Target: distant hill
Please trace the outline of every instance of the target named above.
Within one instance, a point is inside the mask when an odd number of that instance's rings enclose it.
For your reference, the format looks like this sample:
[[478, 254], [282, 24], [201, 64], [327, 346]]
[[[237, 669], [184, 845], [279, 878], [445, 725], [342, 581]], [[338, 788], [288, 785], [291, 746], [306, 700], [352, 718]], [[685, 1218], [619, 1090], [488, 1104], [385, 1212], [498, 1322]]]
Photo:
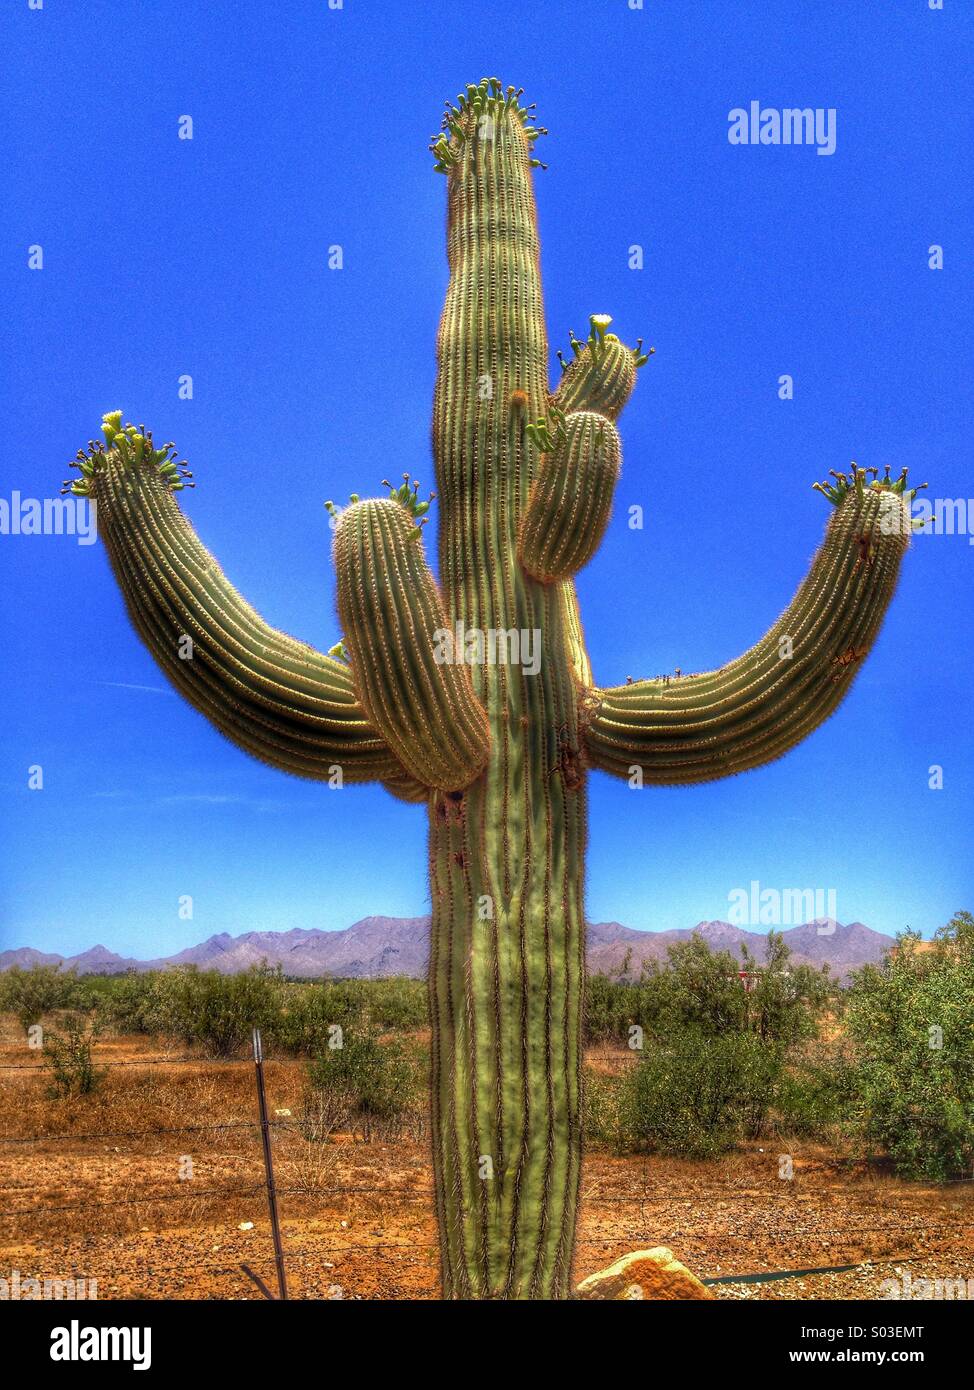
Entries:
[[[0, 952], [0, 969], [54, 963], [82, 974], [165, 969], [188, 963], [233, 974], [262, 962], [281, 966], [287, 975], [308, 978], [328, 976], [377, 978], [395, 975], [424, 976], [428, 957], [429, 917], [401, 918], [377, 916], [364, 918], [346, 929], [335, 931], [295, 928], [288, 931], [247, 932], [236, 937], [224, 932], [168, 957], [142, 961], [121, 957], [98, 944], [77, 956], [65, 957], [28, 947]], [[722, 921], [710, 921], [691, 928], [657, 932], [633, 929], [614, 922], [588, 924], [588, 972], [618, 976], [629, 955], [631, 972], [638, 975], [642, 962], [665, 961], [668, 947], [697, 933], [714, 950], [728, 950], [740, 958], [745, 946], [759, 963], [764, 959], [766, 936]], [[845, 925], [825, 917], [781, 932], [796, 964], [829, 965], [834, 976], [842, 978], [866, 963], [877, 963], [895, 939], [857, 922]]]
[[[613, 923], [589, 924], [587, 960], [590, 973], [619, 974], [631, 949], [631, 971], [638, 973], [642, 962], [665, 961], [668, 947], [696, 933], [715, 951], [727, 950], [741, 959], [744, 946], [759, 964], [764, 960], [766, 935], [722, 921], [698, 923], [694, 928], [656, 932], [638, 931]], [[866, 963], [878, 963], [896, 941], [892, 936], [875, 931], [859, 922], [844, 925], [828, 917], [780, 931], [791, 952], [793, 963], [817, 966], [828, 964], [834, 977], [843, 978]]]

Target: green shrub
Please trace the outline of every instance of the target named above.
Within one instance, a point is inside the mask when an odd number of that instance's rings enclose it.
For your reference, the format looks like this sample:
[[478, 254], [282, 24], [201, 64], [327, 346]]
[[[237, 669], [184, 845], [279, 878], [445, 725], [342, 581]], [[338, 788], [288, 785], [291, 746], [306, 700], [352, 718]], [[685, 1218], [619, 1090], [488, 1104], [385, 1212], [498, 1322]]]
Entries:
[[[832, 987], [825, 971], [791, 963], [791, 952], [779, 933], [768, 932], [764, 962], [760, 966], [745, 949], [740, 960], [729, 951], [713, 952], [702, 938], [694, 936], [669, 948], [666, 968], [657, 968], [646, 981], [653, 987], [644, 1025], [665, 1035], [672, 1029], [690, 1028], [713, 1038], [732, 1032], [754, 1033], [766, 1042], [790, 1045], [815, 1034], [819, 1019], [831, 997]], [[740, 977], [741, 970], [748, 971], [750, 987], [746, 989]]]
[[610, 1075], [587, 1068], [585, 1074], [583, 1123], [586, 1140], [602, 1142], [617, 1150], [625, 1150], [626, 1139], [621, 1130], [620, 1115], [620, 1096], [624, 1079], [617, 1075]]
[[[586, 996], [586, 1029], [588, 1041], [626, 1041], [632, 1024], [640, 1026], [646, 1035], [664, 1038], [676, 1029], [692, 1028], [707, 1036], [722, 1036], [729, 1032], [754, 1032], [767, 1041], [791, 1045], [814, 1035], [822, 1013], [835, 993], [826, 971], [791, 963], [789, 948], [778, 933], [769, 932], [765, 948], [765, 961], [760, 967], [746, 952], [741, 960], [729, 952], [713, 952], [705, 940], [695, 935], [668, 948], [666, 963], [648, 963], [637, 981], [594, 975], [588, 982]], [[743, 967], [751, 973], [750, 989], [744, 989], [739, 973]]]
[[758, 1134], [774, 1102], [782, 1067], [782, 1049], [752, 1034], [731, 1032], [713, 1038], [692, 1027], [676, 1031], [666, 1042], [647, 1042], [642, 1057], [622, 1078], [619, 1095], [618, 1143], [622, 1147], [690, 1158], [707, 1158], [726, 1151], [742, 1139]]
[[938, 933], [933, 950], [921, 950], [918, 936], [907, 933], [880, 967], [866, 967], [855, 976], [847, 999], [846, 1024], [854, 1050], [853, 1117], [862, 1143], [889, 1155], [899, 1176], [939, 1181], [970, 1177], [974, 1168], [974, 918], [964, 911]]
[[429, 1024], [427, 986], [425, 981], [398, 976], [366, 981], [367, 1016], [373, 1025], [381, 1030], [409, 1032], [425, 1028]]
[[377, 1131], [390, 1135], [397, 1133], [426, 1104], [425, 1083], [425, 1052], [412, 1042], [396, 1038], [382, 1041], [374, 1031], [342, 1031], [340, 1046], [329, 1046], [310, 1062], [308, 1072], [312, 1095], [306, 1100], [305, 1111], [323, 1129], [350, 1128], [369, 1141]]
[[123, 1033], [181, 1036], [181, 1020], [177, 1015], [176, 1001], [172, 978], [159, 971], [119, 975], [108, 981], [102, 981], [94, 1000], [95, 1011], [99, 1017]]
[[747, 1026], [764, 1040], [789, 1047], [816, 1036], [823, 1013], [835, 1000], [838, 986], [829, 978], [828, 967], [818, 968], [805, 964], [796, 965], [792, 962], [790, 949], [779, 934], [771, 930], [768, 934], [763, 965], [757, 971], [752, 990], [745, 994]]
[[[586, 1028], [589, 1041], [630, 1042], [633, 1025], [642, 1030], [642, 1047], [630, 1068], [618, 1079], [589, 1074], [585, 1120], [589, 1137], [603, 1138], [620, 1150], [643, 1149], [690, 1157], [705, 1157], [726, 1151], [745, 1138], [757, 1137], [773, 1123], [794, 1125], [805, 1133], [834, 1114], [826, 1104], [827, 1083], [797, 1066], [799, 1049], [815, 1035], [821, 1017], [835, 995], [826, 971], [792, 965], [786, 943], [774, 932], [768, 934], [763, 968], [745, 952], [742, 961], [729, 952], [715, 952], [696, 934], [668, 949], [666, 962], [644, 966], [639, 980], [594, 976], [587, 986]], [[741, 979], [741, 969], [748, 971], [748, 989]], [[775, 1113], [780, 1105], [788, 1117]]]
[[775, 1133], [841, 1143], [848, 1135], [855, 1073], [843, 1048], [837, 1044], [819, 1044], [803, 1053], [784, 1069], [778, 1084], [775, 1105]]
[[76, 999], [73, 1006], [80, 1011], [91, 1012], [97, 1010], [103, 1013], [118, 987], [118, 981], [127, 977], [127, 972], [122, 975], [87, 973], [77, 978], [76, 985]]
[[230, 1056], [249, 1041], [251, 1027], [260, 1026], [265, 1043], [292, 1054], [316, 1055], [327, 1046], [332, 1026], [408, 1032], [422, 1029], [428, 1022], [425, 982], [402, 977], [311, 982], [286, 981], [279, 970], [260, 965], [235, 976], [189, 966], [167, 971], [152, 971], [100, 977], [86, 977], [69, 992], [58, 977], [58, 993], [50, 995], [58, 1007], [80, 1004], [95, 1011], [100, 1020], [121, 1032], [154, 1035], [198, 1044], [215, 1055]]
[[58, 1010], [76, 1007], [80, 1000], [78, 980], [74, 973], [61, 971], [56, 965], [38, 965], [26, 970], [16, 966], [0, 974], [0, 1006], [4, 1012], [14, 1013], [25, 1034], [46, 1015]]
[[158, 974], [146, 1001], [148, 1018], [156, 1029], [181, 1038], [185, 1043], [199, 1045], [209, 1056], [232, 1057], [250, 1042], [252, 1028], [257, 1027], [271, 1039], [281, 1024], [284, 985], [279, 970], [260, 965], [235, 975], [225, 975], [215, 970], [200, 971], [192, 966]]
[[333, 1028], [405, 1032], [414, 1031], [426, 1026], [428, 1019], [426, 988], [423, 982], [402, 977], [392, 977], [379, 980], [340, 980], [304, 985], [287, 985], [286, 1004], [274, 1038], [284, 1050], [313, 1056], [322, 1053], [327, 1047]]
[[361, 1021], [358, 1006], [351, 1006], [348, 1000], [336, 998], [328, 984], [300, 985], [295, 984], [286, 986], [285, 1003], [274, 1033], [274, 1042], [285, 1052], [315, 1056], [327, 1048], [335, 1028], [349, 1028]]
[[622, 1042], [626, 1040], [629, 1028], [643, 1013], [639, 986], [627, 981], [614, 980], [604, 974], [596, 974], [589, 977], [586, 987], [585, 1008], [585, 1029], [587, 1041], [591, 1043]]
[[92, 1044], [97, 1033], [82, 1016], [74, 1014], [65, 1019], [65, 1036], [52, 1031], [46, 1032], [43, 1045], [45, 1064], [51, 1071], [51, 1082], [47, 1090], [51, 1097], [60, 1099], [91, 1094], [97, 1089], [104, 1077], [106, 1070], [95, 1067], [92, 1058]]

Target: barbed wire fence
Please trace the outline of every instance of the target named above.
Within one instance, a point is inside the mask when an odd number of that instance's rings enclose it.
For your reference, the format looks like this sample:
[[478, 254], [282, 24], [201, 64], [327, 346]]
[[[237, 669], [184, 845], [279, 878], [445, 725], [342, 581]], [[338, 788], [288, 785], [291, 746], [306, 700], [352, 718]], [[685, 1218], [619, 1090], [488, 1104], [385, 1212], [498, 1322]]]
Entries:
[[[6, 1195], [29, 1191], [28, 1185], [0, 1188], [0, 1221], [130, 1207], [149, 1208], [162, 1203], [197, 1202], [202, 1198], [231, 1199], [263, 1193], [269, 1207], [272, 1248], [266, 1257], [275, 1270], [279, 1292], [275, 1295], [264, 1278], [242, 1259], [232, 1265], [194, 1259], [191, 1272], [246, 1275], [266, 1299], [289, 1299], [286, 1266], [314, 1259], [398, 1250], [436, 1254], [438, 1240], [369, 1240], [326, 1244], [316, 1240], [313, 1249], [285, 1248], [276, 1199], [280, 1196], [307, 1196], [307, 1187], [277, 1184], [274, 1173], [271, 1137], [274, 1132], [305, 1132], [303, 1125], [268, 1115], [264, 1090], [263, 1053], [258, 1031], [254, 1029], [254, 1058], [182, 1056], [167, 1056], [99, 1061], [99, 1069], [159, 1066], [255, 1067], [258, 1119], [124, 1129], [0, 1135], [0, 1154], [5, 1146], [62, 1145], [108, 1140], [143, 1140], [168, 1135], [250, 1131], [262, 1142], [263, 1180], [239, 1186], [189, 1187], [186, 1191], [53, 1204], [8, 1205]], [[761, 1241], [785, 1243], [803, 1235], [829, 1245], [846, 1239], [853, 1245], [864, 1235], [946, 1237], [974, 1228], [972, 1222], [954, 1222], [932, 1225], [921, 1217], [914, 1223], [857, 1224], [826, 1229], [791, 1224], [785, 1233], [761, 1232]], [[893, 1255], [871, 1256], [849, 1263], [715, 1275], [701, 1280], [706, 1285], [749, 1285], [803, 1277], [898, 1265], [917, 1257], [916, 1247]], [[328, 1184], [328, 1197], [365, 1196], [407, 1205], [422, 1203], [432, 1216], [433, 1183], [421, 1187], [337, 1182]], [[581, 1194], [583, 1208], [624, 1206], [643, 1217], [651, 1207], [673, 1207], [673, 1196], [656, 1192], [609, 1194], [590, 1190]], [[624, 1231], [610, 1236], [578, 1235], [579, 1248], [619, 1248], [633, 1238]], [[50, 1072], [44, 1063], [0, 1063], [0, 1072]], [[132, 1157], [171, 1157], [170, 1149], [133, 1153]], [[840, 1161], [827, 1161], [814, 1167], [835, 1169]], [[958, 1186], [974, 1181], [970, 1177], [949, 1185]]]

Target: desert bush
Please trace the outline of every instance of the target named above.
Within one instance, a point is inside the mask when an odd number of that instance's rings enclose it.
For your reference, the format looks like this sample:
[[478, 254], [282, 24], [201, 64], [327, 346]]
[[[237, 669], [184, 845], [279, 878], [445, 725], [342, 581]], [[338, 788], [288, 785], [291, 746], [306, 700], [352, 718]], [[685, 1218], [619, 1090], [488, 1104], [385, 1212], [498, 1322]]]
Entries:
[[98, 986], [93, 992], [93, 1003], [97, 1016], [123, 1033], [178, 1036], [181, 1030], [181, 1021], [177, 1015], [175, 992], [170, 977], [159, 971], [126, 974], [100, 980]]
[[586, 987], [585, 1004], [585, 1028], [586, 1040], [591, 1043], [601, 1043], [625, 1040], [630, 1026], [644, 1015], [638, 984], [622, 980], [615, 980], [604, 974], [596, 974], [589, 977]]
[[287, 1150], [287, 1156], [281, 1164], [281, 1178], [288, 1188], [307, 1196], [319, 1197], [328, 1193], [335, 1183], [340, 1153], [339, 1147], [327, 1144], [333, 1132], [331, 1127], [323, 1128], [315, 1122], [306, 1132], [303, 1120], [300, 1135], [294, 1136], [294, 1141]]
[[281, 1050], [294, 1054], [316, 1056], [326, 1048], [335, 1028], [349, 1028], [359, 1021], [358, 1009], [349, 1009], [347, 1001], [336, 998], [328, 985], [288, 985], [283, 1009], [274, 1031], [274, 1042]]
[[231, 1057], [249, 1043], [254, 1026], [273, 1038], [281, 1022], [284, 985], [279, 970], [260, 965], [238, 974], [225, 975], [215, 970], [202, 971], [188, 967], [160, 974], [157, 980], [156, 1006], [160, 1016], [170, 1020], [167, 1027], [188, 1044], [198, 1044], [209, 1056]]
[[[788, 1108], [788, 1123], [807, 1127], [826, 1122], [826, 1080], [815, 1080], [796, 1065], [802, 1047], [812, 1038], [835, 991], [826, 972], [791, 964], [788, 947], [779, 934], [769, 933], [763, 970], [746, 953], [741, 961], [729, 952], [714, 952], [701, 937], [693, 936], [669, 949], [666, 962], [645, 967], [638, 980], [592, 977], [587, 998], [588, 1039], [629, 1041], [633, 1024], [642, 1029], [642, 1048], [619, 1082], [589, 1074], [585, 1119], [589, 1137], [602, 1137], [621, 1150], [643, 1149], [689, 1157], [708, 1157], [784, 1122], [775, 1107]], [[744, 988], [740, 975], [742, 967], [749, 972], [750, 989]]]
[[639, 1062], [623, 1075], [618, 1094], [617, 1144], [620, 1148], [651, 1151], [690, 1158], [706, 1158], [727, 1151], [742, 1139], [758, 1135], [775, 1100], [782, 1069], [783, 1050], [751, 1033], [733, 1032], [714, 1037], [695, 1027], [677, 1030], [666, 1040], [647, 1043]]
[[64, 1035], [50, 1030], [46, 1032], [43, 1044], [44, 1064], [51, 1070], [51, 1080], [48, 1090], [50, 1097], [59, 1099], [89, 1095], [97, 1089], [105, 1075], [105, 1069], [96, 1067], [92, 1058], [92, 1044], [98, 1032], [81, 1014], [71, 1014], [64, 1021]]
[[328, 1046], [309, 1063], [310, 1096], [306, 1097], [302, 1127], [307, 1138], [346, 1127], [369, 1141], [376, 1133], [391, 1136], [399, 1132], [425, 1108], [425, 1051], [412, 1041], [396, 1038], [382, 1041], [375, 1031], [353, 1029], [342, 1033], [341, 1046]]
[[352, 1118], [350, 1105], [343, 1091], [337, 1086], [326, 1088], [310, 1086], [304, 1094], [297, 1124], [298, 1129], [304, 1141], [309, 1143], [324, 1144], [330, 1142], [333, 1136], [350, 1128]]
[[365, 1013], [372, 1026], [384, 1031], [408, 1032], [424, 1028], [428, 1025], [428, 1002], [426, 981], [400, 976], [394, 976], [365, 982], [337, 982], [332, 989], [347, 988], [350, 984], [363, 983], [367, 986], [365, 996], [366, 1004]]
[[806, 1048], [783, 1069], [776, 1091], [773, 1129], [776, 1134], [815, 1139], [835, 1144], [843, 1144], [850, 1136], [850, 1118], [854, 1085], [854, 1072], [846, 1048], [839, 1042], [815, 1043]]
[[587, 1067], [585, 1075], [583, 1120], [584, 1132], [587, 1140], [604, 1143], [618, 1150], [625, 1150], [627, 1141], [621, 1130], [620, 1119], [620, 1094], [624, 1079], [617, 1075], [608, 1075]]
[[60, 971], [56, 965], [39, 965], [26, 970], [16, 966], [0, 974], [0, 1010], [14, 1014], [26, 1034], [46, 1015], [58, 1010], [76, 1007], [80, 1001], [79, 982], [72, 971]]
[[77, 978], [76, 1003], [75, 1007], [80, 1011], [89, 1012], [96, 1010], [103, 1010], [107, 1002], [116, 990], [118, 981], [127, 977], [128, 971], [120, 974], [105, 974], [87, 973]]
[[853, 1048], [852, 1118], [862, 1143], [889, 1156], [902, 1177], [938, 1181], [970, 1177], [974, 1166], [974, 917], [963, 911], [938, 933], [932, 950], [921, 949], [916, 934], [905, 933], [881, 966], [867, 966], [855, 975], [848, 995], [845, 1022]]
[[642, 1059], [619, 1077], [588, 1070], [585, 1094], [585, 1130], [588, 1140], [606, 1143], [619, 1152], [651, 1150], [678, 1156], [709, 1157], [728, 1150], [747, 1138], [791, 1136], [843, 1144], [847, 1141], [852, 1072], [842, 1049], [835, 1045], [814, 1045], [795, 1057], [779, 1044], [770, 1044], [753, 1035], [739, 1034], [715, 1041], [693, 1031], [679, 1032], [661, 1048], [651, 1039]]
[[319, 1055], [327, 1047], [333, 1028], [405, 1032], [416, 1031], [427, 1024], [427, 1002], [425, 982], [402, 977], [390, 977], [382, 980], [340, 980], [304, 985], [289, 986], [286, 1005], [274, 1035], [276, 1042], [285, 1050], [312, 1056]]
[[805, 964], [794, 965], [789, 947], [778, 932], [768, 932], [763, 965], [757, 971], [752, 990], [746, 994], [746, 1026], [766, 1041], [790, 1047], [813, 1037], [817, 1034], [823, 1014], [834, 1002], [839, 987], [830, 979], [828, 967], [818, 968]]
[[[791, 962], [789, 948], [777, 932], [768, 934], [763, 967], [745, 952], [741, 960], [727, 951], [714, 952], [698, 935], [669, 947], [666, 962], [645, 965], [638, 981], [595, 975], [588, 982], [586, 1002], [586, 1028], [589, 1041], [626, 1041], [630, 1025], [637, 1024], [646, 1034], [663, 1040], [675, 1030], [691, 1028], [706, 1036], [722, 1036], [729, 1032], [754, 1032], [770, 1043], [794, 1044], [815, 1034], [819, 1019], [835, 993], [827, 972]], [[738, 974], [743, 967], [751, 973], [751, 989], [744, 989]]]
[[260, 1026], [265, 1042], [281, 1052], [314, 1056], [326, 1048], [333, 1026], [407, 1032], [427, 1026], [426, 983], [401, 976], [378, 980], [356, 979], [318, 982], [286, 981], [279, 970], [260, 965], [235, 977], [193, 967], [84, 978], [84, 1002], [117, 1031], [168, 1037], [188, 1044], [198, 1043], [215, 1055], [231, 1055], [248, 1041], [251, 1027]]
[[[768, 1043], [793, 1044], [812, 1035], [833, 991], [826, 972], [805, 965], [793, 966], [789, 949], [779, 933], [768, 932], [763, 966], [745, 950], [740, 961], [728, 951], [712, 952], [705, 941], [696, 935], [670, 948], [665, 968], [658, 968], [646, 982], [652, 987], [652, 1006], [647, 1012], [646, 1025], [664, 1033], [674, 1029], [690, 1028], [712, 1038], [732, 1032], [754, 1033]], [[742, 969], [749, 973], [750, 989], [745, 989], [738, 975]]]

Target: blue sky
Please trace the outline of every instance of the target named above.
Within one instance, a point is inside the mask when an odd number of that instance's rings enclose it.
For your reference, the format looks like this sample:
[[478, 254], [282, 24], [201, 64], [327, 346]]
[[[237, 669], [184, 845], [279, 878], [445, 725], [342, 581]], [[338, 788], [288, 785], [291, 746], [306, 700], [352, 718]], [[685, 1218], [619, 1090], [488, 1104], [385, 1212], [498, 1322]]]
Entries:
[[[716, 666], [752, 644], [788, 602], [820, 539], [829, 507], [809, 484], [849, 462], [910, 467], [935, 497], [974, 498], [970, 432], [972, 12], [958, 0], [931, 11], [926, 0], [760, 2], [573, 0], [431, 6], [384, 2], [204, 5], [16, 0], [5, 15], [7, 172], [0, 269], [14, 348], [2, 393], [9, 445], [0, 496], [51, 497], [105, 410], [117, 407], [180, 445], [199, 478], [185, 508], [230, 577], [271, 622], [326, 648], [339, 636], [324, 498], [374, 490], [381, 477], [409, 468], [427, 483], [435, 332], [446, 283], [443, 185], [425, 148], [446, 99], [488, 72], [525, 88], [549, 130], [537, 183], [547, 319], [553, 351], [594, 312], [612, 312], [619, 335], [657, 347], [622, 420], [624, 468], [613, 525], [578, 589], [598, 679]], [[0, 943], [72, 952], [99, 941], [128, 955], [170, 952], [219, 930], [345, 926], [364, 914], [425, 912], [425, 816], [373, 787], [334, 792], [253, 764], [172, 693], [128, 625], [102, 550], [61, 536], [0, 536], [3, 662]], [[718, 785], [636, 793], [600, 774], [592, 778], [588, 915], [658, 929], [728, 915], [728, 893], [744, 885], [835, 888], [839, 919], [929, 932], [974, 898], [970, 852], [972, 538], [918, 538], [878, 645], [840, 713], [783, 762]], [[730, 145], [727, 113], [749, 103], [836, 109], [836, 150]], [[642, 532], [626, 528], [630, 504], [646, 508]], [[44, 790], [28, 791], [27, 767], [43, 766]], [[177, 399], [181, 374], [193, 374], [193, 400]], [[794, 400], [778, 399], [781, 374], [794, 376]], [[944, 246], [944, 269], [928, 268], [929, 245]], [[339, 243], [345, 269], [328, 270], [328, 246]], [[27, 269], [30, 245], [43, 246], [43, 270]], [[943, 790], [928, 788], [930, 765], [943, 766]], [[184, 114], [193, 116], [193, 141], [176, 138]], [[182, 894], [195, 900], [191, 922], [176, 913]], [[631, 245], [644, 247], [644, 269], [629, 269]]]

